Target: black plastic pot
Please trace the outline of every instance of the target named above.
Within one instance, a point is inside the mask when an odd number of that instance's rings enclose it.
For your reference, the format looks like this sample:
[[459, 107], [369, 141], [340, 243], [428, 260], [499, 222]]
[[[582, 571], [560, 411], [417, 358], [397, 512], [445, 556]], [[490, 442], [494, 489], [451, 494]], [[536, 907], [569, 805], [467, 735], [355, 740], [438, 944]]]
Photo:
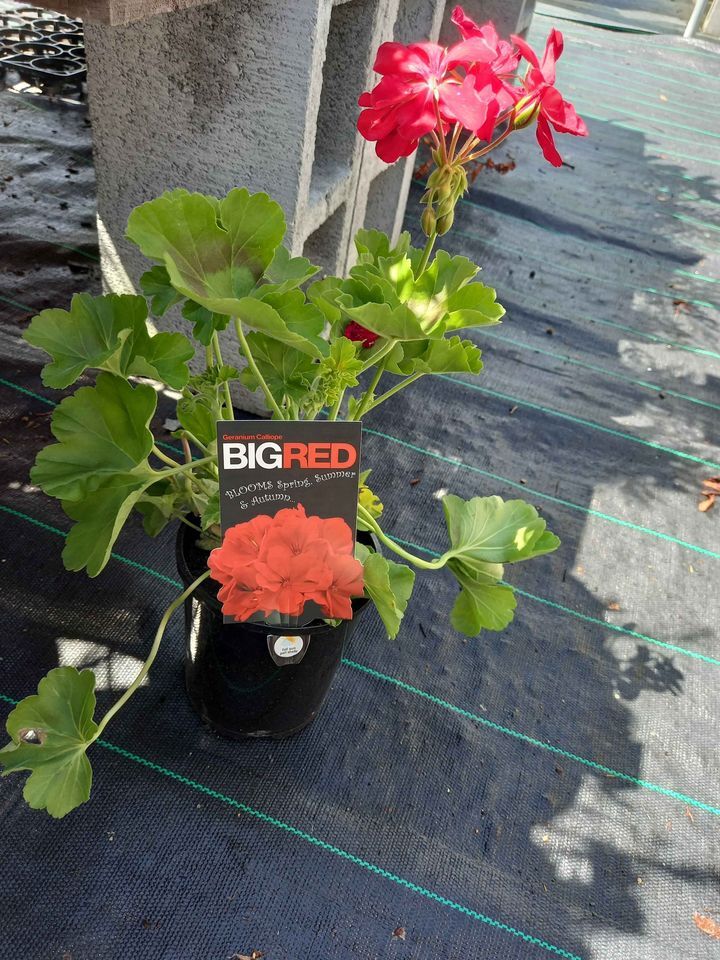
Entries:
[[[314, 719], [326, 698], [332, 680], [341, 661], [344, 643], [369, 603], [364, 598], [353, 602], [353, 619], [332, 627], [319, 620], [303, 627], [281, 627], [259, 623], [224, 623], [216, 583], [209, 579], [200, 584], [185, 604], [186, 648], [185, 675], [186, 688], [193, 708], [214, 731], [223, 736], [235, 739], [251, 737], [284, 738], [299, 732]], [[207, 569], [207, 552], [195, 546], [196, 532], [182, 523], [176, 539], [176, 556], [179, 573], [186, 588]]]

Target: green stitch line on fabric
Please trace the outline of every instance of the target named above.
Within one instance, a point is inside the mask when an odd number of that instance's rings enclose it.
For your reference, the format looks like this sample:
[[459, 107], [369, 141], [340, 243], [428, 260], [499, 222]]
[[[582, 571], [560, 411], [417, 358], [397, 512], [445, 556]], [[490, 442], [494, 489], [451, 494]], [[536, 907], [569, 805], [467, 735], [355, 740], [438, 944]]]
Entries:
[[[536, 740], [510, 728], [506, 728], [456, 707], [443, 700], [401, 681], [352, 661], [347, 661], [347, 665], [351, 665], [369, 674], [393, 683], [418, 694], [439, 705], [464, 714], [474, 719], [478, 719], [487, 726], [533, 744], [613, 775], [653, 790], [684, 801], [705, 810], [720, 813], [720, 811], [685, 795], [613, 770], [597, 763], [577, 756], [562, 749]], [[112, 557], [178, 587], [183, 586], [159, 572], [115, 553]], [[26, 516], [20, 512], [0, 504], [0, 510], [35, 523], [40, 527], [63, 536], [68, 534], [49, 525]], [[439, 556], [435, 552], [407, 541], [394, 538], [403, 543], [432, 555]]]
[[[180, 581], [174, 579], [160, 572], [118, 553], [112, 552], [111, 557], [126, 565], [151, 575], [156, 578], [161, 580], [174, 587], [182, 589], [183, 585]], [[39, 520], [29, 515], [23, 513], [4, 504], [0, 504], [0, 511], [31, 523], [40, 528], [64, 538], [68, 537], [68, 532]]]
[[[653, 287], [638, 287], [633, 284], [592, 274], [566, 266], [555, 264], [548, 268], [542, 257], [529, 254], [525, 254], [525, 258], [543, 263], [551, 272], [576, 276], [599, 283], [620, 287], [636, 292], [646, 293], [674, 301], [680, 299], [689, 304], [715, 310], [720, 309], [720, 304], [688, 297], [680, 290], [671, 292], [663, 291]], [[452, 235], [481, 242], [486, 246], [493, 247], [511, 253], [515, 252], [513, 247], [496, 240], [490, 240], [480, 234], [470, 233], [455, 228]], [[459, 202], [463, 204], [469, 204], [500, 216], [512, 216], [499, 211], [494, 211], [484, 205], [468, 199], [461, 198]], [[534, 224], [540, 229], [555, 235], [557, 231]]]
[[[511, 587], [516, 593], [526, 598], [540, 603], [581, 620], [598, 626], [690, 657], [714, 665], [720, 666], [720, 659], [668, 642], [662, 641], [645, 634], [608, 622], [563, 605], [550, 599], [531, 593], [505, 581], [499, 581], [504, 585]], [[393, 540], [406, 547], [417, 550], [435, 558], [442, 556], [439, 552], [410, 541], [392, 536]]]
[[430, 693], [391, 676], [379, 672], [371, 668], [344, 658], [343, 663], [375, 678], [391, 683], [401, 689], [430, 701], [436, 705], [481, 724], [493, 730], [574, 761], [613, 777], [640, 786], [716, 815], [720, 816], [720, 808], [695, 799], [679, 792], [621, 772], [520, 732], [504, 726], [452, 704]]
[[[455, 910], [494, 928], [510, 934], [524, 941], [540, 947], [567, 960], [582, 960], [584, 959], [562, 948], [472, 909], [404, 878], [302, 830], [233, 798], [108, 741], [100, 739], [97, 743], [106, 749], [221, 802], [226, 805], [231, 806], [252, 817], [282, 830], [328, 852], [332, 853], [372, 873], [380, 876], [436, 902]], [[0, 701], [15, 706], [19, 701], [0, 692]]]
[[305, 831], [172, 770], [105, 740], [98, 740], [99, 744], [126, 759], [141, 765], [238, 810], [260, 821], [282, 830], [317, 847], [424, 897], [554, 954], [569, 960], [583, 960], [578, 956], [555, 945], [441, 895], [315, 836]]
[[444, 374], [435, 374], [439, 379], [458, 384], [475, 391], [519, 406], [524, 406], [551, 416], [557, 417], [587, 428], [596, 430], [670, 455], [674, 457], [703, 465], [715, 470], [720, 470], [720, 464], [688, 453], [611, 428], [583, 418], [500, 392]]
[[484, 330], [479, 332], [480, 336], [490, 338], [530, 352], [553, 358], [569, 364], [594, 371], [609, 378], [621, 380], [650, 390], [655, 393], [662, 393], [669, 396], [720, 411], [720, 405], [709, 401], [679, 392], [661, 385], [651, 383], [617, 371], [610, 370], [605, 367], [574, 358], [569, 355], [545, 349], [525, 342], [512, 337]]
[[375, 435], [432, 458], [481, 475], [522, 491], [527, 495], [534, 496], [557, 504], [607, 521], [683, 547], [714, 559], [720, 559], [720, 553], [710, 550], [661, 532], [575, 503], [543, 492], [483, 469], [443, 455], [373, 429], [362, 427], [365, 434]]

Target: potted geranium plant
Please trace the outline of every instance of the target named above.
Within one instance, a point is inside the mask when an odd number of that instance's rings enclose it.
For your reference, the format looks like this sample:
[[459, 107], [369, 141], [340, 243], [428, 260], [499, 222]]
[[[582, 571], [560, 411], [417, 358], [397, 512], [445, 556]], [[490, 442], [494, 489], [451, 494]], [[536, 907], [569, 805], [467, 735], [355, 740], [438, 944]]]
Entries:
[[[346, 278], [326, 277], [310, 283], [318, 268], [283, 248], [284, 212], [267, 195], [236, 188], [222, 199], [176, 189], [133, 210], [126, 234], [155, 265], [141, 279], [144, 296], [78, 294], [67, 310], [47, 309], [33, 319], [25, 338], [52, 357], [42, 371], [45, 385], [65, 390], [87, 370], [98, 371], [94, 386], [83, 386], [57, 406], [51, 422], [56, 442], [40, 452], [30, 477], [46, 494], [58, 498], [73, 524], [62, 555], [66, 569], [98, 576], [110, 558], [113, 543], [132, 513], [139, 513], [149, 536], [179, 520], [178, 561], [186, 586], [161, 619], [150, 653], [134, 682], [103, 717], [95, 720], [94, 674], [66, 666], [52, 670], [7, 719], [11, 741], [0, 753], [5, 772], [30, 770], [24, 794], [29, 805], [60, 817], [88, 799], [92, 779], [87, 750], [147, 676], [172, 612], [186, 603], [188, 639], [196, 654], [187, 672], [194, 705], [221, 733], [287, 734], [312, 718], [326, 692], [348, 628], [367, 605], [374, 604], [390, 637], [396, 637], [418, 570], [434, 575], [445, 568], [460, 588], [449, 618], [454, 628], [470, 636], [509, 625], [516, 605], [513, 589], [502, 581], [504, 565], [554, 551], [559, 542], [530, 504], [495, 497], [443, 497], [448, 549], [435, 560], [412, 555], [381, 528], [382, 505], [362, 474], [357, 508], [358, 544], [353, 556], [352, 534], [296, 507], [239, 525], [220, 536], [216, 422], [233, 418], [232, 381], [261, 391], [274, 420], [360, 420], [426, 375], [481, 372], [479, 348], [458, 332], [499, 322], [504, 312], [491, 288], [475, 279], [479, 268], [464, 257], [433, 250], [437, 238], [450, 228], [456, 203], [467, 187], [467, 165], [487, 154], [517, 129], [534, 124], [544, 156], [556, 167], [561, 163], [550, 130], [585, 136], [586, 127], [553, 85], [563, 37], [553, 29], [541, 62], [523, 39], [500, 40], [491, 24], [478, 27], [458, 7], [452, 16], [462, 39], [448, 50], [432, 43], [381, 45], [375, 67], [383, 79], [360, 99], [359, 129], [388, 164], [413, 153], [422, 137], [430, 140], [433, 164], [423, 201], [424, 250], [412, 247], [407, 233], [394, 246], [385, 234], [363, 229], [356, 236], [357, 264]], [[311, 600], [321, 614], [308, 628], [316, 635], [311, 655], [286, 670], [269, 670], [264, 642], [268, 631], [281, 630]], [[154, 438], [149, 428], [158, 396], [145, 377], [180, 391], [174, 450]], [[222, 662], [269, 690], [263, 719], [243, 712], [245, 699], [215, 667]], [[193, 334], [147, 332], [148, 304], [155, 316], [178, 304]], [[244, 366], [241, 372], [221, 354], [218, 332], [233, 327]], [[197, 351], [205, 359], [204, 371], [191, 375], [187, 365]], [[275, 708], [292, 703], [291, 717]]]

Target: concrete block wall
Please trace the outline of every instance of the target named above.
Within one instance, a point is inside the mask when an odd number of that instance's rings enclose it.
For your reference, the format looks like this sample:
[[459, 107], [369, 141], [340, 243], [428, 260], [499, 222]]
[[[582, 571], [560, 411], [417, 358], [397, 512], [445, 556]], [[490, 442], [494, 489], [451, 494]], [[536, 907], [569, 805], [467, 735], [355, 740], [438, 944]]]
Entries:
[[[89, 101], [97, 179], [98, 230], [105, 287], [113, 292], [133, 292], [148, 264], [136, 248], [124, 239], [127, 219], [133, 207], [176, 186], [221, 196], [237, 185], [267, 192], [283, 206], [288, 224], [286, 243], [294, 255], [304, 254], [328, 273], [344, 273], [354, 262], [353, 234], [362, 226], [376, 227], [396, 236], [401, 229], [414, 158], [386, 166], [356, 131], [357, 97], [377, 80], [372, 70], [376, 48], [385, 40], [409, 41], [439, 37], [446, 0], [218, 0], [114, 26], [96, 21], [85, 22]], [[187, 321], [171, 311], [158, 325], [186, 331]], [[237, 362], [237, 346], [226, 331], [227, 355]], [[487, 0], [481, 0], [472, 12], [482, 19]], [[517, 13], [524, 0], [502, 0]], [[241, 401], [248, 409], [260, 409], [246, 395]]]
[[169, 13], [119, 27], [86, 22], [88, 84], [98, 186], [98, 217], [104, 275], [108, 289], [132, 290], [146, 264], [124, 237], [125, 224], [132, 207], [175, 186], [221, 195], [237, 185], [268, 192], [284, 206], [288, 224], [287, 242], [294, 254], [303, 252], [329, 272], [343, 271], [352, 260], [352, 235], [363, 223], [396, 232], [401, 224], [412, 161], [401, 162], [389, 168], [376, 159], [373, 148], [356, 133], [357, 96], [373, 82], [372, 66], [375, 50], [382, 40], [438, 36], [445, 0], [220, 0], [212, 4]]

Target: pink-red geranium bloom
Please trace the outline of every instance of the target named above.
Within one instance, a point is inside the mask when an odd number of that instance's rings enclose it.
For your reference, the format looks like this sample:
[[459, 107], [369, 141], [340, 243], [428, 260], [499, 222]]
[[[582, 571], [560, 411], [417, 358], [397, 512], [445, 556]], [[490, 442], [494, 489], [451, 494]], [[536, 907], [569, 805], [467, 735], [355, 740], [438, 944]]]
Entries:
[[211, 552], [208, 563], [212, 577], [222, 585], [217, 593], [225, 614], [243, 622], [259, 614], [268, 617], [275, 613], [295, 617], [302, 614], [305, 605], [310, 599], [318, 604], [325, 615], [331, 618], [350, 618], [352, 614], [352, 597], [363, 594], [363, 567], [353, 556], [353, 538], [351, 529], [342, 518], [308, 517], [303, 506], [281, 510], [273, 517], [263, 515], [236, 525], [227, 531], [222, 546]]
[[[386, 162], [391, 163], [414, 152], [421, 137], [438, 128], [438, 133], [444, 132], [446, 124], [459, 123], [471, 132], [486, 139], [491, 132], [500, 107], [497, 100], [498, 92], [504, 92], [504, 85], [489, 65], [499, 58], [506, 59], [506, 51], [492, 46], [492, 36], [471, 36], [449, 49], [430, 42], [405, 45], [394, 42], [383, 43], [378, 50], [374, 68], [383, 77], [371, 92], [363, 92], [358, 102], [363, 109], [358, 120], [358, 129], [367, 140], [376, 141], [376, 154]], [[485, 66], [479, 83], [472, 70]], [[464, 77], [458, 71], [458, 67], [465, 71]]]
[[467, 15], [461, 6], [455, 6], [451, 19], [460, 32], [462, 39], [469, 43], [459, 43], [453, 48], [455, 56], [470, 61], [488, 63], [497, 75], [511, 78], [518, 66], [520, 54], [511, 42], [500, 38], [493, 23], [489, 21], [483, 25], [479, 25]]
[[538, 104], [536, 136], [544, 156], [552, 165], [558, 167], [562, 165], [562, 159], [555, 145], [551, 127], [560, 133], [566, 133], [576, 136], [588, 136], [587, 126], [577, 114], [572, 104], [565, 100], [555, 86], [556, 73], [555, 66], [563, 50], [563, 36], [558, 30], [553, 28], [549, 35], [542, 61], [522, 38], [514, 36], [513, 40], [530, 66], [523, 82], [525, 93], [521, 104]]

